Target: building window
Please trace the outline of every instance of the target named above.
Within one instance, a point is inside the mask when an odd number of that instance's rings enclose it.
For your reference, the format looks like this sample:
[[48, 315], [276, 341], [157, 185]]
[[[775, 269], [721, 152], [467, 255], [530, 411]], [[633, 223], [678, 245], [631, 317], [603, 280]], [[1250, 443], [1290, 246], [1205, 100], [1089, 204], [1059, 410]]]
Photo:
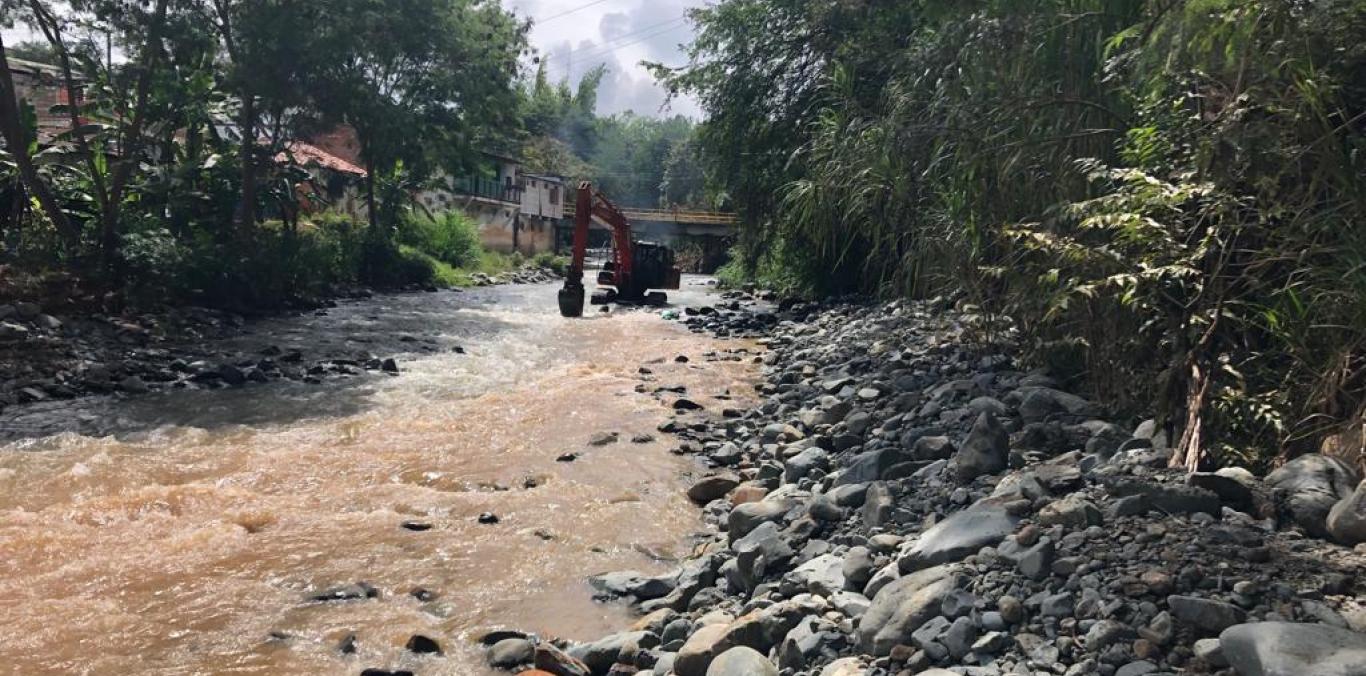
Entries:
[[558, 186], [551, 186], [549, 196], [549, 203], [552, 205], [559, 205], [559, 190]]

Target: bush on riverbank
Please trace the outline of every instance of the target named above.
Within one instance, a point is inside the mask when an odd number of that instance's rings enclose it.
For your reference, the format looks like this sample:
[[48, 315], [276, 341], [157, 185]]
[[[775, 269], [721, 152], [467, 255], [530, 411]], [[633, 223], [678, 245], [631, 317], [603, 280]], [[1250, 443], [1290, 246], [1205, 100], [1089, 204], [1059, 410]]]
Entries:
[[715, 173], [751, 224], [725, 280], [751, 280], [807, 295], [953, 295], [1020, 328], [1034, 360], [1124, 411], [1157, 413], [1184, 463], [1237, 463], [1307, 452], [1366, 414], [1366, 164], [1366, 49], [1358, 38], [1366, 28], [1366, 6], [1351, 0], [1170, 3], [1139, 0], [1050, 3], [889, 3], [809, 12], [783, 0], [759, 0], [756, 7], [725, 1], [699, 12], [692, 66], [664, 73], [670, 84], [707, 102], [709, 119], [701, 135]]
[[[493, 277], [522, 267], [522, 257], [484, 250], [479, 240], [477, 226], [462, 214], [453, 213], [405, 219], [394, 240], [375, 234], [367, 224], [338, 213], [321, 213], [291, 227], [277, 220], [263, 223], [248, 247], [204, 238], [179, 239], [163, 228], [128, 234], [123, 257], [129, 300], [135, 304], [192, 302], [237, 310], [267, 310], [310, 302], [333, 295], [346, 287], [366, 286], [384, 289], [471, 286], [475, 272]], [[558, 260], [552, 254], [536, 260], [536, 265], [554, 270]]]

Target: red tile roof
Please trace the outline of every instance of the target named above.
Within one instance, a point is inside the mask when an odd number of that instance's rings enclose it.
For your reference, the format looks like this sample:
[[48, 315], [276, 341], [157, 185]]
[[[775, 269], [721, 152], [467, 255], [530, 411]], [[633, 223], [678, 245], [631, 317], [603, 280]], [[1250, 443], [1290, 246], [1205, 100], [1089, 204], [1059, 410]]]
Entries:
[[331, 171], [363, 177], [368, 174], [363, 168], [336, 156], [314, 145], [300, 141], [291, 141], [286, 144], [286, 151], [279, 154], [275, 160], [281, 162], [288, 161], [290, 154], [301, 166], [318, 166]]

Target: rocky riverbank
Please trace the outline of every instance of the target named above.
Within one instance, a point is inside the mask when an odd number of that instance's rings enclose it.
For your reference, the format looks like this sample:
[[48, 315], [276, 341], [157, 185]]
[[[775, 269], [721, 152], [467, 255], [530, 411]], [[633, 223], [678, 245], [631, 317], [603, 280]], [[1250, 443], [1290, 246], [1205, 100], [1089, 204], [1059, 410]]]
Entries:
[[[254, 326], [263, 318], [200, 307], [174, 307], [152, 312], [93, 312], [69, 302], [49, 311], [37, 299], [0, 304], [0, 411], [25, 404], [103, 395], [133, 396], [168, 390], [213, 389], [282, 380], [317, 384], [328, 378], [351, 377], [367, 372], [398, 373], [397, 354], [435, 351], [438, 346], [417, 336], [394, 335], [397, 346], [281, 347], [266, 333], [253, 338]], [[478, 274], [472, 279], [476, 286], [546, 283], [556, 278], [548, 269], [528, 268], [493, 276]], [[338, 293], [335, 300], [323, 300], [303, 312], [322, 316], [343, 301], [368, 299], [376, 295], [371, 290], [355, 289]], [[459, 292], [430, 288], [405, 291], [409, 293]]]
[[782, 304], [776, 313], [748, 311], [733, 297], [721, 309], [699, 310], [684, 320], [696, 330], [766, 337], [764, 403], [752, 410], [708, 411], [674, 401], [674, 418], [659, 429], [677, 436], [677, 449], [710, 469], [688, 492], [712, 532], [679, 569], [661, 577], [626, 571], [599, 573], [586, 580], [606, 603], [632, 603], [642, 615], [632, 630], [581, 645], [506, 631], [485, 636], [490, 665], [522, 674], [679, 676], [995, 674], [1136, 676], [1183, 673], [1253, 676], [1366, 675], [1366, 590], [1360, 575], [1366, 565], [1366, 490], [1352, 465], [1319, 455], [1302, 457], [1263, 479], [1239, 468], [1192, 476], [1167, 468], [1167, 438], [1150, 422], [1112, 420], [1094, 403], [1064, 391], [1045, 373], [1021, 370], [1009, 348], [970, 349], [965, 338], [975, 318], [939, 305], [901, 302], [877, 305]]

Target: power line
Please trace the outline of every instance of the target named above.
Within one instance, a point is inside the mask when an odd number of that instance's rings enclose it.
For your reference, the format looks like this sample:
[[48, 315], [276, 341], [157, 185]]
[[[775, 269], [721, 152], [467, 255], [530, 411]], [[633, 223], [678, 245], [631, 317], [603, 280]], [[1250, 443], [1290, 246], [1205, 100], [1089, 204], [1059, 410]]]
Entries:
[[597, 5], [607, 2], [607, 0], [596, 0], [571, 9], [560, 12], [550, 16], [534, 20], [534, 23], [541, 24], [566, 16], [570, 15], [591, 7]]
[[[596, 50], [591, 52], [586, 56], [579, 56], [578, 58], [589, 61], [597, 59], [614, 53], [625, 48], [685, 27], [682, 22], [686, 21], [686, 16], [666, 23], [667, 24], [677, 24], [649, 34], [644, 35], [635, 40], [604, 49], [609, 43], [605, 43]], [[617, 40], [627, 37], [633, 34], [629, 34], [618, 37]], [[566, 77], [572, 75], [571, 71], [567, 69]], [[666, 24], [659, 24], [658, 27]]]
[[[605, 47], [610, 47], [615, 43], [667, 25], [674, 24], [684, 21], [687, 17], [675, 17], [675, 18], [640, 28], [615, 37], [600, 44], [593, 46], [588, 49], [590, 58]], [[572, 64], [572, 43], [570, 58], [566, 61]], [[544, 60], [549, 60], [551, 56], [546, 56]]]

